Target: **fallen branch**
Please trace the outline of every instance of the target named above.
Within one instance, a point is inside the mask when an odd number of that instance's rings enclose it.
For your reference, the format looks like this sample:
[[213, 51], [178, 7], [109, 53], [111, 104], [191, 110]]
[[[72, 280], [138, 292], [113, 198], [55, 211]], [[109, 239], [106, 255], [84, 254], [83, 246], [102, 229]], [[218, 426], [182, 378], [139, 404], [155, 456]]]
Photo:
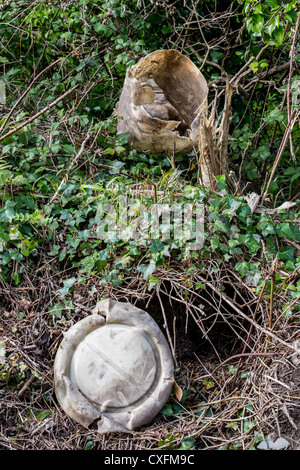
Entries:
[[[300, 19], [300, 14], [299, 12], [297, 19], [295, 27], [295, 30], [290, 55], [290, 62], [289, 73], [287, 89], [287, 107], [288, 119], [290, 120], [291, 117], [290, 102], [291, 80], [292, 76], [293, 64], [296, 39], [298, 36], [299, 21]], [[293, 146], [292, 137], [292, 136], [290, 132], [289, 136], [292, 159], [295, 161], [296, 159]]]
[[[243, 353], [234, 355], [228, 358], [221, 363], [213, 370], [212, 375], [214, 375], [217, 370], [222, 367], [229, 362], [233, 361], [237, 359], [253, 357], [268, 357], [277, 355], [278, 353], [273, 353], [261, 352], [253, 352], [251, 353]], [[280, 355], [281, 354], [283, 353], [279, 353]], [[234, 389], [234, 387], [231, 388]]]
[[47, 205], [51, 205], [52, 203], [56, 198], [59, 193], [62, 186], [66, 181], [69, 172], [78, 160], [83, 152], [87, 141], [89, 140], [90, 136], [90, 132], [93, 122], [93, 120], [91, 124], [91, 125], [86, 137], [82, 143], [80, 148], [78, 152], [74, 158], [72, 160], [67, 172], [61, 181], [57, 190], [53, 196], [50, 201]]
[[261, 197], [261, 204], [263, 204], [264, 200], [266, 197], [268, 193], [269, 188], [271, 184], [273, 177], [286, 146], [288, 138], [293, 128], [299, 114], [299, 110], [294, 109], [292, 113], [285, 131], [280, 145], [274, 162], [268, 182]]
[[226, 83], [225, 100], [222, 119], [220, 126], [220, 134], [217, 146], [218, 151], [219, 155], [220, 167], [220, 174], [225, 174], [227, 177], [228, 171], [228, 142], [229, 128], [231, 117], [231, 106], [233, 91], [233, 86], [228, 82]]
[[37, 75], [24, 92], [19, 98], [11, 109], [10, 111], [4, 120], [0, 128], [0, 134], [1, 134], [6, 124], [10, 118], [14, 111], [20, 103], [25, 97], [40, 77], [45, 73], [51, 68], [58, 63], [61, 62], [62, 58], [59, 59], [52, 63], [44, 69]]
[[166, 330], [167, 335], [169, 343], [171, 349], [174, 362], [176, 363], [176, 357], [174, 347], [171, 338], [170, 332], [169, 332], [167, 320], [165, 312], [161, 298], [159, 294], [159, 286], [156, 286], [156, 292], [160, 305], [164, 321], [164, 327]]
[[205, 279], [200, 276], [199, 275], [199, 279], [208, 286], [224, 300], [225, 300], [228, 305], [234, 310], [243, 318], [253, 325], [254, 327], [270, 337], [284, 345], [286, 347], [294, 351], [298, 351], [297, 350], [294, 345], [288, 343], [283, 340], [276, 335], [271, 331], [270, 330], [263, 327], [239, 309], [227, 296], [227, 295], [222, 292]]
[[44, 114], [73, 92], [76, 88], [78, 88], [79, 84], [76, 84], [76, 85], [59, 97], [40, 111], [27, 120], [0, 137], [0, 142], [4, 140], [11, 135], [12, 135], [32, 122], [40, 116]]

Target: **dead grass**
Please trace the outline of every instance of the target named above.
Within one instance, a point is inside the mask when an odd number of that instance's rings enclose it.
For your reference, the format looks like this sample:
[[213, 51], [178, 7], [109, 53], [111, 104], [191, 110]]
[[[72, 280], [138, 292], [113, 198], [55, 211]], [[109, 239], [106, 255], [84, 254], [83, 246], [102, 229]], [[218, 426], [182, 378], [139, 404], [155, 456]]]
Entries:
[[[48, 311], [58, 287], [57, 283], [46, 269], [44, 278], [28, 274], [28, 286], [21, 288], [1, 288], [1, 341], [5, 346], [6, 356], [0, 370], [0, 449], [75, 450], [84, 449], [89, 441], [94, 449], [113, 450], [117, 449], [136, 450], [166, 448], [179, 448], [184, 439], [191, 438], [195, 447], [209, 450], [231, 448], [247, 449], [254, 448], [266, 434], [284, 436], [290, 443], [290, 448], [299, 448], [299, 369], [291, 362], [292, 346], [298, 334], [297, 326], [280, 319], [272, 331], [268, 328], [269, 302], [263, 295], [259, 297], [246, 285], [227, 269], [208, 275], [197, 273], [189, 279], [176, 266], [168, 271], [162, 269], [155, 273], [160, 282], [156, 289], [149, 291], [146, 282], [139, 277], [128, 279], [119, 289], [99, 285], [97, 298], [86, 295], [87, 286], [81, 286], [73, 294], [75, 310], [59, 319], [49, 315]], [[63, 334], [72, 324], [89, 314], [97, 299], [109, 296], [119, 301], [131, 302], [145, 309], [157, 322], [164, 332], [174, 353], [176, 364], [176, 382], [184, 392], [185, 399], [181, 404], [173, 393], [168, 403], [175, 410], [171, 416], [159, 414], [153, 422], [131, 434], [110, 434], [102, 436], [79, 425], [65, 415], [58, 404], [53, 387], [53, 361]], [[279, 319], [279, 307], [274, 303], [273, 320]], [[200, 281], [206, 284], [206, 289], [195, 290], [195, 284]]]

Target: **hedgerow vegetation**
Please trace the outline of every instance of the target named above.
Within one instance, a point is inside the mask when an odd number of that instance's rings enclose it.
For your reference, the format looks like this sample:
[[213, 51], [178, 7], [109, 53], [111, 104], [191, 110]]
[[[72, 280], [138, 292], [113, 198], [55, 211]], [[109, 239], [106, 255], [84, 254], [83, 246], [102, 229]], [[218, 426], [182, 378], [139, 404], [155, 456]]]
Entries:
[[[269, 396], [257, 399], [266, 367], [270, 377], [283, 357], [289, 357], [298, 334], [300, 309], [300, 240], [299, 17], [299, 1], [204, 1], [88, 0], [18, 1], [2, 0], [0, 7], [0, 79], [6, 90], [0, 94], [0, 312], [4, 351], [0, 368], [0, 385], [7, 391], [0, 412], [8, 424], [0, 439], [2, 448], [175, 448], [254, 448], [268, 430], [264, 416], [271, 416]], [[177, 381], [185, 394], [180, 403], [175, 396], [148, 430], [136, 434], [134, 442], [123, 436], [98, 437], [94, 432], [81, 431], [57, 409], [51, 383], [53, 359], [63, 331], [91, 310], [98, 299], [110, 296], [146, 307], [156, 302], [156, 320], [161, 319], [177, 361]], [[149, 53], [158, 49], [176, 49], [194, 62], [208, 81], [210, 110], [214, 109], [216, 129], [221, 122], [226, 84], [234, 83], [228, 143], [228, 175], [217, 175], [215, 190], [203, 186], [199, 172], [197, 149], [187, 155], [176, 155], [174, 166], [169, 155], [139, 153], [127, 144], [127, 134], [117, 135], [114, 110], [122, 89], [127, 68]], [[106, 239], [96, 236], [101, 220], [99, 204], [116, 204], [125, 195], [134, 204], [176, 203], [203, 204], [205, 211], [203, 248], [195, 251], [187, 249], [187, 238], [138, 240], [114, 237]], [[183, 354], [187, 325], [192, 324], [193, 345], [188, 355]], [[210, 346], [209, 364], [199, 348], [204, 338]], [[44, 434], [30, 434], [38, 422]], [[15, 402], [16, 414], [8, 411]]]

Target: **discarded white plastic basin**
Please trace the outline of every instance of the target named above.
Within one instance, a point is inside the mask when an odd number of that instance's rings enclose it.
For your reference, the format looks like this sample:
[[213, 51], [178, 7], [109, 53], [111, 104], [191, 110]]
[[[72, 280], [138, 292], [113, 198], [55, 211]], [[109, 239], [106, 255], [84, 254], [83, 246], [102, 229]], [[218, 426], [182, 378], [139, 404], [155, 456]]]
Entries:
[[97, 429], [101, 433], [118, 431], [129, 432], [152, 421], [168, 399], [174, 382], [174, 366], [172, 354], [165, 338], [157, 324], [146, 312], [131, 305], [107, 299], [98, 303], [92, 314], [71, 327], [65, 334], [56, 355], [54, 367], [54, 379], [56, 396], [63, 409], [70, 417], [87, 428], [97, 425]]

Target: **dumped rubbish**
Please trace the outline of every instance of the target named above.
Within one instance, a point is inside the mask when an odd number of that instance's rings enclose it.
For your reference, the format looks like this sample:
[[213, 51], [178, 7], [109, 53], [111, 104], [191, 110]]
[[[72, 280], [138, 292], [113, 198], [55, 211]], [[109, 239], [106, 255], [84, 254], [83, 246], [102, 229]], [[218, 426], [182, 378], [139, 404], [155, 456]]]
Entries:
[[118, 116], [117, 134], [130, 133], [129, 143], [139, 151], [156, 153], [165, 152], [171, 155], [181, 152], [186, 153], [193, 149], [198, 143], [199, 136], [200, 114], [206, 106], [208, 90], [207, 82], [201, 73], [191, 60], [175, 50], [158, 50], [141, 59], [138, 63], [127, 70], [122, 92], [114, 114]]
[[75, 324], [66, 332], [57, 352], [54, 367], [55, 392], [59, 402], [66, 414], [86, 428], [95, 427], [100, 433], [113, 432], [129, 432], [146, 424], [153, 420], [169, 398], [174, 381], [174, 367], [172, 354], [165, 338], [155, 321], [146, 312], [131, 305], [107, 299], [98, 303], [92, 314]]
[[275, 442], [274, 442], [270, 439], [267, 436], [257, 447], [257, 449], [262, 450], [282, 450], [288, 448], [290, 444], [289, 443], [286, 439], [280, 437], [275, 440]]

